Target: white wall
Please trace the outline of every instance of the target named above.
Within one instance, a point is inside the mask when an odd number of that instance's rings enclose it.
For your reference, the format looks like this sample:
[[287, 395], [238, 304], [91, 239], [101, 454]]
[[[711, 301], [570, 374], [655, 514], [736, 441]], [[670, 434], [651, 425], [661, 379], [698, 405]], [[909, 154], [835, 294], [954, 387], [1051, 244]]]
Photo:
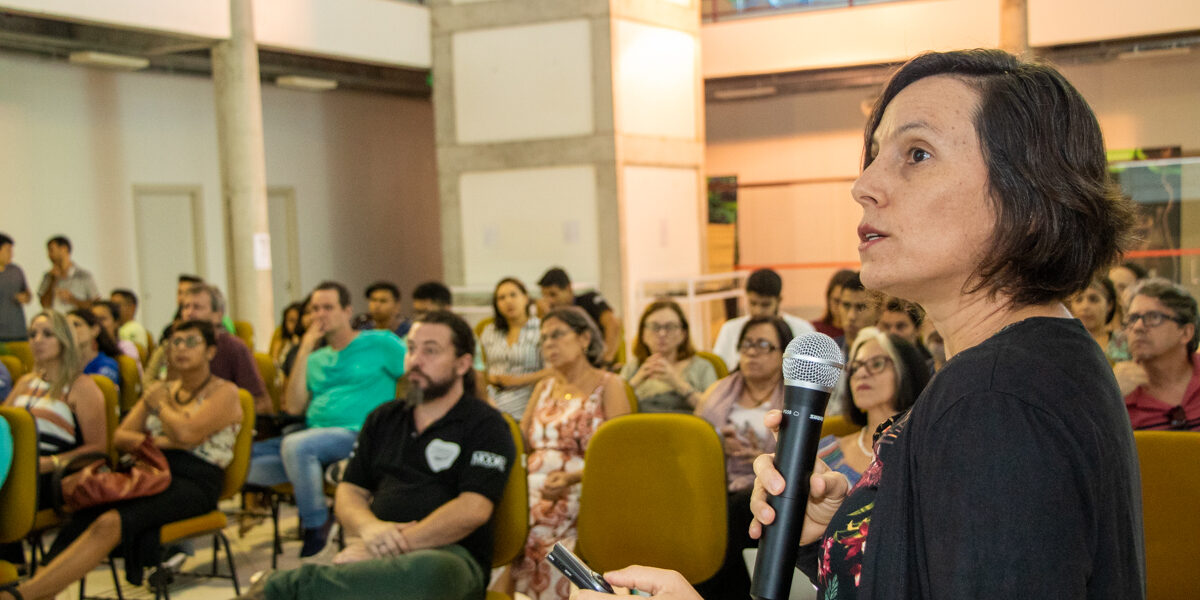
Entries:
[[[135, 254], [133, 229], [132, 187], [139, 184], [199, 185], [203, 191], [208, 278], [226, 287], [225, 230], [221, 213], [213, 93], [210, 79], [149, 73], [115, 73], [0, 54], [0, 193], [0, 229], [16, 238], [15, 257], [35, 287], [47, 265], [43, 241], [59, 232], [72, 237], [78, 263], [92, 270], [102, 290], [139, 286]], [[297, 198], [302, 290], [328, 277], [343, 280], [358, 295], [370, 279], [391, 278], [407, 291], [420, 279], [441, 277], [432, 116], [430, 102], [352, 92], [314, 94], [267, 87], [263, 91], [268, 186], [293, 186]]]
[[44, 18], [115, 26], [119, 28], [138, 29], [214, 39], [228, 38], [230, 31], [229, 0], [189, 0], [185, 2], [164, 2], [160, 0], [106, 0], [102, 2], [91, 0], [2, 0], [0, 8]]
[[[744, 189], [739, 192], [739, 216], [740, 262], [746, 265], [827, 262], [857, 262], [854, 228], [861, 213], [849, 196], [850, 182], [859, 170], [865, 117], [859, 108], [860, 101], [878, 91], [873, 89], [854, 89], [733, 102], [710, 103], [706, 108], [708, 140], [705, 169], [709, 176], [737, 175], [741, 184], [804, 180], [826, 180], [788, 186]], [[1200, 54], [1187, 56], [1062, 66], [1062, 71], [1089, 101], [1099, 120], [1109, 148], [1179, 146], [1196, 153], [1200, 145]], [[837, 267], [832, 265], [822, 268], [784, 271], [784, 305], [805, 316], [814, 316], [823, 306], [822, 294], [828, 277]]]

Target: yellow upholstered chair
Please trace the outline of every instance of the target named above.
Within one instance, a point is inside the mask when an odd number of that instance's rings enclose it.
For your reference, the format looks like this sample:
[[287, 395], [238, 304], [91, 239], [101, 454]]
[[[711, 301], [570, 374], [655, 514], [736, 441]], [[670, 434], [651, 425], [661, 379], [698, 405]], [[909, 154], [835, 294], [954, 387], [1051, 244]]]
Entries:
[[1200, 555], [1200, 446], [1200, 433], [1184, 431], [1134, 431], [1134, 437], [1138, 452], [1141, 474], [1146, 573], [1146, 597], [1157, 600], [1188, 599], [1200, 598], [1200, 579], [1196, 575], [1196, 557]]
[[131, 410], [141, 396], [142, 388], [142, 383], [136, 359], [125, 355], [117, 356], [118, 370], [122, 384], [119, 391], [119, 404], [121, 414], [126, 414]]
[[8, 371], [12, 379], [14, 385], [27, 371], [20, 359], [12, 355], [1, 355], [0, 361]]
[[[26, 536], [34, 524], [37, 501], [38, 453], [36, 425], [31, 415], [27, 410], [11, 407], [0, 407], [0, 417], [7, 421], [13, 440], [13, 455], [8, 475], [0, 492], [0, 543], [17, 542]], [[17, 571], [13, 565], [0, 559], [0, 585], [6, 585], [17, 581]]]
[[153, 335], [147, 335], [147, 339], [148, 343], [145, 349], [145, 353], [142, 357], [143, 366], [147, 365], [155, 350], [156, 346]]
[[821, 431], [821, 436], [833, 435], [839, 437], [851, 434], [857, 432], [861, 427], [848, 420], [845, 416], [838, 415], [826, 417], [823, 423]]
[[254, 344], [254, 329], [252, 323], [245, 321], [234, 321], [235, 335], [243, 341], [249, 349], [253, 352], [255, 347]]
[[13, 341], [4, 343], [4, 347], [9, 354], [18, 358], [24, 367], [24, 372], [29, 372], [33, 370], [34, 362], [32, 351], [27, 341]]
[[630, 414], [639, 413], [639, 403], [634, 389], [628, 382], [622, 379], [624, 385], [625, 393], [630, 405]]
[[[711, 363], [719, 380], [729, 375], [729, 371], [723, 360], [717, 355], [709, 352], [697, 351], [696, 350], [695, 355]], [[702, 393], [706, 390], [698, 390], [698, 391]]]
[[[522, 554], [528, 533], [529, 527], [528, 523], [529, 511], [525, 454], [523, 439], [517, 422], [507, 414], [503, 414], [512, 435], [516, 451], [504, 493], [499, 503], [495, 506], [492, 517], [493, 527], [493, 548], [492, 565], [493, 569], [509, 565]], [[488, 600], [509, 599], [508, 595], [500, 592], [488, 591]]]
[[254, 357], [258, 371], [264, 382], [268, 395], [271, 399], [274, 410], [277, 415], [281, 412], [282, 392], [275, 363], [268, 354], [259, 352], [253, 352]]
[[679, 571], [692, 584], [713, 577], [723, 562], [726, 544], [726, 500], [725, 457], [720, 437], [707, 421], [691, 415], [642, 413], [603, 422], [591, 439], [585, 456], [578, 522], [578, 553], [595, 571], [604, 572], [635, 564], [649, 565]]

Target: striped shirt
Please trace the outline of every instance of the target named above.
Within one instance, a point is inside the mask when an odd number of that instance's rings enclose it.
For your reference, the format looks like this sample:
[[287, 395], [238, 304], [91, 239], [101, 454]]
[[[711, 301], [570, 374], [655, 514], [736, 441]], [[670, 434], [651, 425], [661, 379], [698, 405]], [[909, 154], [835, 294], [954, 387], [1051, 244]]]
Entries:
[[57, 454], [75, 449], [81, 445], [76, 416], [70, 406], [63, 400], [69, 393], [69, 385], [63, 388], [61, 398], [49, 398], [50, 384], [39, 377], [35, 376], [31, 380], [27, 393], [17, 396], [14, 400], [14, 405], [29, 411], [35, 420], [38, 435], [39, 455], [45, 456]]
[[[539, 347], [540, 319], [536, 317], [530, 317], [520, 331], [516, 343], [510, 346], [507, 341], [507, 333], [497, 329], [494, 323], [488, 324], [479, 338], [486, 361], [488, 375], [524, 375], [540, 371], [543, 365]], [[522, 386], [501, 389], [494, 386], [489, 386], [489, 393], [499, 409], [509, 414], [519, 421], [528, 402], [535, 383]]]

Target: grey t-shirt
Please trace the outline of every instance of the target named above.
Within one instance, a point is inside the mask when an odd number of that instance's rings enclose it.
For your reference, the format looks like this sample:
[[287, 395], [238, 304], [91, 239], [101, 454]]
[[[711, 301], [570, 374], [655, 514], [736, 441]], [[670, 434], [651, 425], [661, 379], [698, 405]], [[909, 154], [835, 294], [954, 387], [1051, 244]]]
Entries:
[[28, 289], [24, 273], [17, 265], [10, 263], [0, 273], [0, 341], [27, 340], [27, 334], [24, 307], [16, 300], [15, 295]]

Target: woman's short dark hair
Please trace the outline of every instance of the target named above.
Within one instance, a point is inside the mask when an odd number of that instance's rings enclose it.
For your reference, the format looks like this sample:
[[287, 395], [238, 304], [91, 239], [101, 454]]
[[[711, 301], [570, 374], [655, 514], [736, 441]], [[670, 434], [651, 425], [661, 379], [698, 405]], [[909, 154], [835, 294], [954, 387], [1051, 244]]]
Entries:
[[650, 314], [663, 309], [669, 309], [673, 311], [680, 321], [684, 338], [677, 348], [676, 361], [691, 358], [695, 353], [695, 349], [690, 338], [689, 324], [685, 314], [681, 307], [673, 300], [664, 298], [657, 300], [646, 307], [640, 318], [633, 348], [633, 354], [639, 363], [644, 362], [651, 354], [649, 349], [644, 340], [646, 321]]
[[575, 306], [555, 308], [542, 317], [542, 327], [552, 319], [556, 319], [562, 322], [578, 336], [585, 332], [590, 333], [590, 341], [585, 353], [587, 361], [594, 367], [600, 368], [604, 366], [604, 358], [605, 345], [598, 326], [584, 310]]
[[[767, 324], [771, 325], [775, 329], [780, 341], [780, 351], [784, 350], [791, 341], [794, 336], [790, 327], [785, 320], [777, 316], [761, 316], [748, 319], [741, 329], [737, 342], [737, 346], [740, 350], [741, 344], [750, 330], [759, 325]], [[740, 368], [740, 364], [735, 370]]]
[[90, 309], [82, 308], [77, 308], [67, 313], [81, 319], [90, 327], [98, 327], [99, 331], [96, 340], [99, 352], [115, 359], [122, 354], [116, 342], [100, 324], [98, 319]]
[[[303, 326], [302, 322], [304, 302], [294, 302], [287, 305], [283, 310], [281, 314], [280, 326], [281, 330], [281, 335], [287, 338], [298, 335], [302, 335]], [[293, 310], [297, 312], [297, 319], [292, 331], [287, 331], [287, 314]]]
[[[467, 355], [474, 356], [475, 348], [475, 337], [472, 328], [462, 317], [448, 310], [434, 310], [426, 313], [416, 321], [425, 324], [438, 324], [446, 326], [450, 329], [456, 357]], [[470, 368], [463, 376], [464, 393], [471, 396], [475, 395], [475, 381], [474, 368]]]
[[1175, 316], [1184, 321], [1181, 325], [1191, 324], [1194, 328], [1193, 334], [1187, 345], [1187, 353], [1190, 358], [1196, 352], [1200, 341], [1200, 312], [1198, 308], [1196, 299], [1185, 289], [1181, 286], [1163, 278], [1150, 278], [1136, 284], [1130, 296], [1131, 302], [1134, 297], [1141, 295], [1156, 299], [1173, 312]]
[[[896, 396], [894, 400], [894, 407], [897, 413], [910, 409], [931, 379], [930, 367], [925, 356], [915, 346], [899, 336], [883, 333], [875, 327], [868, 327], [861, 330], [851, 348], [849, 362], [854, 359], [862, 345], [872, 340], [877, 342], [892, 361], [896, 375]], [[856, 407], [853, 400], [853, 389], [850, 382], [851, 376], [843, 377], [842, 394], [843, 412], [851, 422], [861, 426], [867, 425], [867, 415]]]
[[1118, 306], [1118, 300], [1115, 286], [1111, 280], [1104, 274], [1097, 273], [1089, 285], [1089, 288], [1093, 286], [1099, 288], [1109, 304], [1104, 323], [1107, 325], [1111, 323], [1116, 313]]
[[996, 223], [987, 251], [963, 292], [983, 291], [1008, 296], [1016, 307], [1059, 301], [1085, 288], [1096, 271], [1115, 263], [1130, 241], [1134, 213], [1130, 202], [1119, 194], [1109, 177], [1102, 135], [1093, 111], [1076, 89], [1054, 68], [1042, 63], [1025, 62], [1001, 50], [979, 49], [917, 55], [891, 76], [867, 121], [863, 169], [873, 162], [872, 141], [887, 106], [907, 86], [926, 77], [944, 75], [958, 79], [979, 92], [979, 105], [973, 119], [988, 173], [988, 185]]
[[163, 336], [164, 344], [166, 344], [171, 336], [178, 332], [189, 331], [198, 331], [205, 343], [206, 347], [216, 347], [216, 331], [213, 324], [208, 321], [197, 319], [192, 319], [174, 324], [170, 326]]
[[[494, 289], [492, 298], [493, 314], [493, 323], [497, 331], [502, 332], [507, 332], [509, 328], [509, 324], [504, 316], [499, 309], [497, 299], [499, 288], [506, 283], [510, 283], [516, 286], [528, 301], [528, 293], [526, 288], [521, 281], [514, 277], [505, 277], [498, 282]], [[529, 308], [529, 304], [527, 301], [526, 308], [527, 315]]]

